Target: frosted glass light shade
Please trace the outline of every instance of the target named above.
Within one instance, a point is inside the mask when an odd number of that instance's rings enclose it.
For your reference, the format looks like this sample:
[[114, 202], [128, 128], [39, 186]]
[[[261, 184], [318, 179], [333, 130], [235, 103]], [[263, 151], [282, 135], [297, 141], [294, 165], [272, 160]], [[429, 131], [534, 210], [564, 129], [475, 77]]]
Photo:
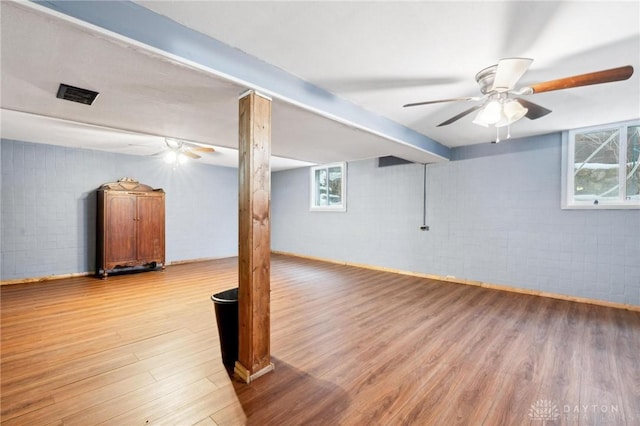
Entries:
[[485, 106], [483, 116], [483, 121], [489, 124], [494, 124], [499, 122], [502, 114], [502, 106], [499, 101], [493, 101], [490, 102]]
[[484, 111], [485, 110], [481, 109], [476, 116], [473, 121], [474, 124], [479, 125], [484, 127], [488, 127], [490, 125], [482, 120], [482, 115]]
[[524, 107], [518, 102], [515, 100], [508, 100], [504, 105], [503, 110], [508, 122], [507, 124], [511, 124], [525, 116], [528, 111], [528, 109]]
[[494, 124], [500, 121], [502, 114], [502, 107], [501, 103], [497, 100], [492, 100], [485, 105], [482, 109], [478, 115], [477, 120], [488, 125]]
[[502, 98], [489, 101], [478, 113], [472, 123], [486, 127], [492, 125], [498, 128], [510, 125], [525, 116], [528, 111], [528, 109], [524, 107], [514, 99], [504, 99]]
[[177, 156], [176, 152], [174, 151], [168, 151], [164, 156], [164, 160], [167, 164], [171, 164], [175, 162], [176, 162]]

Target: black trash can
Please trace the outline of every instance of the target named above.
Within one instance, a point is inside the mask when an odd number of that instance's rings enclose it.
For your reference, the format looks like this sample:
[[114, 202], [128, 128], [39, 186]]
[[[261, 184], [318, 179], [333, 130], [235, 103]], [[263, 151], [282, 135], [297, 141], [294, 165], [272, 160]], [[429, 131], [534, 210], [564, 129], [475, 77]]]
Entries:
[[227, 370], [233, 371], [235, 363], [238, 358], [238, 348], [239, 344], [238, 337], [239, 333], [238, 328], [238, 288], [234, 288], [215, 294], [210, 297], [214, 304], [220, 342], [222, 357], [222, 361]]

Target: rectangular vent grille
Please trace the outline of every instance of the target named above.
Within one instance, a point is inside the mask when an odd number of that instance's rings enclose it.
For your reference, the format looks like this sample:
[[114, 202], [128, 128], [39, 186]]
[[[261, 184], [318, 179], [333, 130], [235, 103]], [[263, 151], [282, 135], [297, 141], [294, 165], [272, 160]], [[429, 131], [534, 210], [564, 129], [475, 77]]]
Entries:
[[57, 94], [57, 98], [63, 99], [88, 105], [91, 105], [99, 94], [99, 92], [97, 92], [68, 85], [64, 84], [60, 84]]

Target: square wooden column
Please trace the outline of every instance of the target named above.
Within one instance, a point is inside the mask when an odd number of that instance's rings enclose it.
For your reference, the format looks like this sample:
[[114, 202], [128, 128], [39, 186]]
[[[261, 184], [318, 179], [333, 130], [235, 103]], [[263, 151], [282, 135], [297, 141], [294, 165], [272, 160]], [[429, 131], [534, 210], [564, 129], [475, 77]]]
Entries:
[[239, 102], [239, 296], [239, 358], [235, 365], [235, 374], [248, 383], [267, 372], [272, 371], [274, 367], [270, 360], [270, 169], [271, 135], [271, 99], [250, 90], [241, 96]]

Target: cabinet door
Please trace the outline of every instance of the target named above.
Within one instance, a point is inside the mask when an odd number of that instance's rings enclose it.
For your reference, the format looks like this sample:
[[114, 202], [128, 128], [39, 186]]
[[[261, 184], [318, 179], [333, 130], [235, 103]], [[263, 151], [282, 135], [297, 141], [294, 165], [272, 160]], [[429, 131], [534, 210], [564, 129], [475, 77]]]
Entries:
[[135, 240], [136, 216], [136, 197], [130, 195], [110, 194], [107, 196], [106, 233], [106, 243], [107, 263], [111, 264], [120, 263], [125, 264], [136, 260], [136, 244]]
[[137, 238], [138, 260], [144, 262], [159, 261], [164, 262], [164, 228], [165, 224], [164, 209], [164, 197], [160, 196], [139, 196], [137, 207]]

